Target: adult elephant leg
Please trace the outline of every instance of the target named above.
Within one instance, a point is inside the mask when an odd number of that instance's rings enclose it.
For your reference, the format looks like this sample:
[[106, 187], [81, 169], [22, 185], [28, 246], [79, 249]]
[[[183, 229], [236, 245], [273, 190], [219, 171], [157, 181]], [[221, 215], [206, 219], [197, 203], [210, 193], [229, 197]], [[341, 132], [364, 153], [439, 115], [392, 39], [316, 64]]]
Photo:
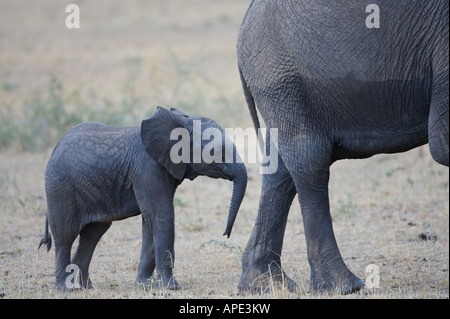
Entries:
[[255, 292], [263, 292], [270, 286], [270, 280], [276, 281], [284, 283], [287, 288], [292, 291], [296, 289], [296, 283], [285, 275], [281, 268], [281, 257], [283, 240], [289, 209], [296, 192], [292, 179], [278, 154], [278, 170], [273, 174], [266, 174], [262, 176], [262, 190], [257, 218], [250, 238], [243, 255], [242, 260], [242, 274], [238, 286], [240, 292], [250, 291]]
[[322, 137], [303, 136], [299, 138], [293, 138], [289, 144], [284, 155], [285, 163], [293, 178], [297, 189], [301, 208], [307, 247], [308, 260], [311, 268], [311, 290], [316, 291], [324, 290], [328, 291], [337, 290], [343, 293], [349, 293], [359, 290], [365, 284], [347, 268], [340, 254], [334, 235], [330, 213], [328, 192], [329, 172], [331, 161], [332, 144], [327, 145], [326, 140]]
[[433, 85], [429, 119], [429, 145], [431, 154], [434, 160], [443, 165], [449, 166], [449, 87], [448, 76], [440, 79], [437, 79]]
[[91, 261], [93, 253], [98, 242], [103, 235], [110, 227], [112, 223], [110, 221], [105, 223], [93, 223], [86, 225], [84, 229], [80, 232], [80, 236], [79, 243], [77, 250], [72, 260], [72, 264], [77, 265], [81, 273], [80, 279], [80, 283], [81, 287], [86, 288], [92, 288], [92, 284], [89, 275], [89, 265]]
[[155, 255], [155, 250], [153, 236], [152, 226], [150, 221], [142, 218], [142, 244], [139, 265], [138, 273], [135, 284], [144, 284], [149, 283], [149, 280], [153, 275], [154, 270], [156, 266]]

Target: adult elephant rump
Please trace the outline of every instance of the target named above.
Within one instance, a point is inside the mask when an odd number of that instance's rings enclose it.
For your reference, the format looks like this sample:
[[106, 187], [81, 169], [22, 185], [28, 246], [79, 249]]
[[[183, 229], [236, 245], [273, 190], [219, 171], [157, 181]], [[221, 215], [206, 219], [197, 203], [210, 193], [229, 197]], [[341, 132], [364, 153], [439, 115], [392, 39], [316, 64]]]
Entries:
[[[238, 63], [245, 95], [255, 127], [260, 127], [256, 106], [268, 128], [278, 128], [278, 169], [275, 174], [264, 175], [258, 217], [243, 257], [243, 270], [239, 285], [240, 290], [263, 290], [268, 273], [292, 289], [297, 285], [282, 272], [280, 259], [287, 216], [293, 199], [298, 192], [301, 207], [307, 246], [308, 260], [311, 267], [311, 287], [313, 291], [337, 289], [344, 293], [356, 291], [365, 284], [346, 267], [340, 254], [334, 235], [331, 221], [328, 194], [329, 168], [333, 162], [340, 159], [369, 157], [375, 154], [401, 152], [428, 143], [434, 160], [444, 165], [449, 166], [448, 1], [375, 0], [371, 1], [321, 1], [253, 0], [241, 26], [237, 45]], [[379, 9], [379, 28], [369, 28], [367, 8], [368, 4], [376, 4]]]

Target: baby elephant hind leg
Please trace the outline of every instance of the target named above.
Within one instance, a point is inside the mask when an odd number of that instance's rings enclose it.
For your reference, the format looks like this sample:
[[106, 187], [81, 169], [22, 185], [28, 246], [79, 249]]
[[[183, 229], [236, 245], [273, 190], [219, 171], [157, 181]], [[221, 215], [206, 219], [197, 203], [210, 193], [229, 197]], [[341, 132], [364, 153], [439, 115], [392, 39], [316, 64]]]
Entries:
[[64, 291], [73, 289], [74, 287], [70, 281], [69, 275], [72, 270], [68, 267], [70, 264], [70, 258], [71, 248], [76, 236], [74, 236], [67, 240], [60, 240], [55, 237], [55, 275], [56, 279], [55, 283], [55, 287], [57, 290]]
[[103, 235], [110, 227], [112, 223], [110, 222], [103, 223], [91, 223], [85, 226], [85, 228], [80, 232], [80, 236], [79, 243], [77, 250], [72, 260], [72, 264], [75, 264], [75, 269], [79, 269], [80, 272], [79, 277], [79, 285], [83, 288], [92, 288], [92, 284], [89, 275], [89, 265], [92, 258], [93, 253], [98, 242]]
[[[70, 281], [72, 277], [70, 277], [72, 271], [69, 266], [71, 263], [71, 249], [74, 241], [79, 233], [79, 224], [77, 220], [72, 217], [77, 215], [75, 210], [60, 197], [53, 194], [48, 194], [47, 192], [48, 202], [47, 220], [54, 241], [55, 253], [55, 289], [62, 291], [71, 290], [75, 287]], [[46, 224], [46, 238], [43, 239], [50, 244], [50, 240]], [[60, 222], [64, 219], [64, 223]]]

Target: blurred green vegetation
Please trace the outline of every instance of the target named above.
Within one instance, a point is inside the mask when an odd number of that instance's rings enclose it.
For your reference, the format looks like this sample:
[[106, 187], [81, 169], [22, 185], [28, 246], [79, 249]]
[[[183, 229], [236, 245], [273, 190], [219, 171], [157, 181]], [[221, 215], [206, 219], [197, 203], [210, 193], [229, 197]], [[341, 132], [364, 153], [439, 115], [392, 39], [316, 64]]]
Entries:
[[[27, 96], [0, 101], [0, 149], [12, 148], [22, 151], [38, 151], [54, 146], [67, 130], [82, 122], [97, 122], [120, 127], [140, 125], [141, 121], [152, 114], [158, 105], [168, 108], [175, 107], [193, 116], [203, 116], [213, 118], [222, 128], [251, 125], [247, 113], [241, 90], [231, 91], [223, 87], [217, 82], [202, 73], [201, 61], [204, 56], [198, 55], [194, 60], [182, 61], [181, 55], [167, 49], [167, 58], [168, 62], [165, 66], [152, 69], [155, 74], [174, 73], [170, 78], [157, 77], [148, 83], [152, 101], [145, 101], [144, 89], [138, 88], [141, 70], [145, 67], [141, 57], [128, 57], [122, 61], [126, 71], [118, 91], [112, 98], [107, 92], [84, 87], [81, 83], [79, 88], [67, 89], [60, 77], [50, 72], [42, 85]], [[4, 81], [2, 88], [4, 94], [13, 96], [20, 85]]]
[[141, 120], [131, 111], [140, 103], [138, 98], [133, 93], [133, 81], [129, 78], [124, 88], [123, 97], [121, 103], [114, 103], [107, 98], [99, 96], [94, 90], [90, 91], [87, 97], [82, 95], [79, 91], [65, 92], [62, 81], [50, 73], [46, 90], [35, 92], [23, 102], [23, 111], [20, 117], [13, 113], [12, 105], [4, 104], [0, 106], [0, 149], [15, 145], [22, 150], [39, 150], [54, 146], [67, 130], [80, 122], [99, 122], [114, 126], [128, 126], [137, 125]]

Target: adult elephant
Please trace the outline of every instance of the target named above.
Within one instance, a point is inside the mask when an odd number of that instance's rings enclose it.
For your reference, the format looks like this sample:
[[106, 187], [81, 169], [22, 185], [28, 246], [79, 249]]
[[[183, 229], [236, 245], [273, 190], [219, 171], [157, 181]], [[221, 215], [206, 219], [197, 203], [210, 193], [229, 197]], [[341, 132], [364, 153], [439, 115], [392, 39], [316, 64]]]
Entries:
[[[257, 220], [242, 259], [243, 272], [239, 284], [239, 291], [264, 289], [269, 274], [293, 290], [297, 285], [282, 272], [280, 259], [287, 217], [293, 199], [298, 192], [306, 239], [308, 260], [311, 268], [311, 289], [315, 291], [339, 289], [343, 294], [359, 290], [365, 284], [347, 268], [340, 254], [333, 231], [328, 196], [329, 168], [332, 163], [341, 159], [367, 158], [375, 154], [403, 152], [428, 142], [433, 159], [444, 165], [449, 166], [449, 76], [448, 4], [446, 0], [405, 0], [335, 1], [253, 0], [247, 12], [240, 30], [237, 47], [238, 63], [246, 98], [255, 127], [260, 127], [256, 106], [268, 128], [278, 128], [278, 171], [274, 174], [264, 176]], [[368, 4], [376, 4], [378, 10], [366, 13]]]

